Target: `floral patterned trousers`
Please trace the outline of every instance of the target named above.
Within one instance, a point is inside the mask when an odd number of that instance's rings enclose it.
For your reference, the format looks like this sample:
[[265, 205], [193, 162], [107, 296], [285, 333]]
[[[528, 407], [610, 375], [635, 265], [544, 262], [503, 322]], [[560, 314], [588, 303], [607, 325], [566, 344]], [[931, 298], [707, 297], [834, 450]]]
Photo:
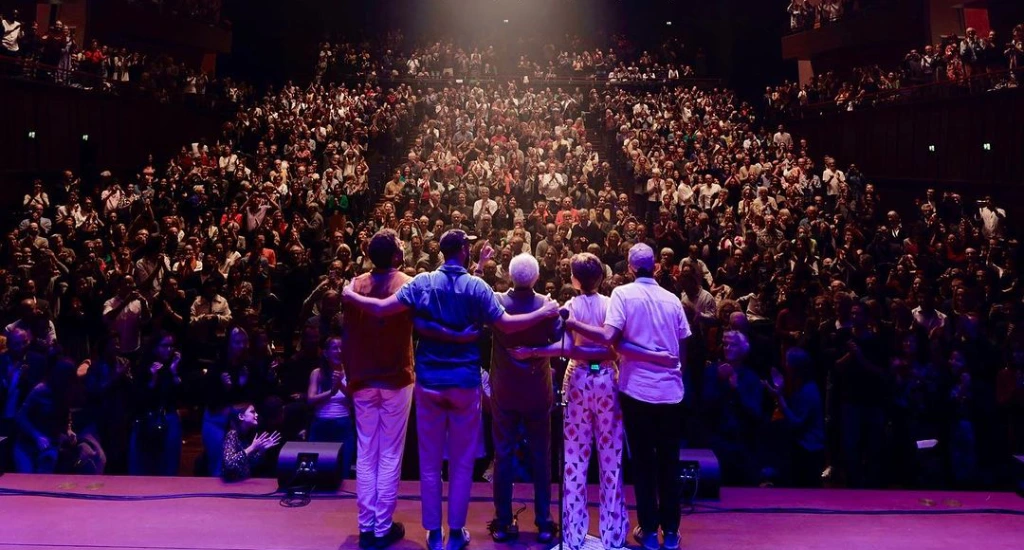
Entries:
[[569, 375], [565, 383], [566, 406], [564, 425], [565, 464], [564, 477], [565, 491], [563, 508], [565, 528], [563, 535], [565, 544], [573, 550], [581, 547], [589, 529], [589, 517], [587, 507], [587, 474], [592, 450], [596, 444], [600, 473], [600, 527], [602, 544], [608, 549], [624, 547], [629, 525], [629, 520], [623, 493], [622, 466], [624, 435], [622, 415], [618, 402], [614, 368], [602, 366], [600, 372], [592, 373], [587, 365], [578, 365]]

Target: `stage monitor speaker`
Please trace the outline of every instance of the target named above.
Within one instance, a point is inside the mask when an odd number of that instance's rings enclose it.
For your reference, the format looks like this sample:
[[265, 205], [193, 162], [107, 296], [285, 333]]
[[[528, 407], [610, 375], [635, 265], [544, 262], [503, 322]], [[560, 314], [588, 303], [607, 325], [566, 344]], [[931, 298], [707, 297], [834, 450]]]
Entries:
[[719, 500], [720, 496], [721, 473], [718, 460], [713, 451], [706, 449], [684, 449], [680, 450], [679, 456], [680, 464], [680, 480], [681, 498], [684, 503], [689, 503], [695, 500]]
[[336, 491], [340, 486], [343, 478], [342, 465], [342, 443], [317, 443], [296, 441], [286, 443], [281, 450], [277, 464], [277, 476], [280, 489], [287, 490], [301, 488], [305, 490], [322, 491]]
[[10, 456], [11, 452], [7, 450], [5, 445], [8, 439], [8, 438], [0, 435], [0, 476], [4, 476], [7, 461], [7, 457]]

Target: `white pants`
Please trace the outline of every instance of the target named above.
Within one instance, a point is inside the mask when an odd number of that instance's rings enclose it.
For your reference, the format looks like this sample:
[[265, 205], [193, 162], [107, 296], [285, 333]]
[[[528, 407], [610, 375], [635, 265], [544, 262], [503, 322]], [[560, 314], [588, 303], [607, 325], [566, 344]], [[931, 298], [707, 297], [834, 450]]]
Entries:
[[441, 471], [447, 445], [447, 455], [449, 462], [448, 524], [451, 530], [458, 530], [465, 527], [472, 484], [473, 470], [477, 454], [482, 422], [481, 411], [481, 391], [479, 387], [469, 388], [429, 389], [417, 384], [415, 388], [416, 412], [420, 474], [422, 520], [424, 529], [429, 531], [442, 528], [442, 488]]
[[565, 529], [563, 535], [566, 546], [573, 550], [581, 548], [589, 528], [589, 517], [587, 509], [587, 472], [594, 443], [597, 447], [600, 484], [600, 534], [605, 548], [624, 547], [629, 526], [629, 520], [623, 492], [622, 464], [624, 441], [623, 419], [618, 400], [614, 372], [610, 367], [603, 367], [600, 373], [591, 373], [586, 366], [580, 366], [572, 371], [566, 383], [566, 410], [564, 424], [564, 440], [566, 459], [564, 477], [565, 503], [563, 508]]
[[391, 527], [396, 501], [413, 392], [413, 384], [397, 389], [363, 388], [353, 394], [357, 435], [356, 484], [359, 532], [374, 532], [377, 537], [387, 534]]

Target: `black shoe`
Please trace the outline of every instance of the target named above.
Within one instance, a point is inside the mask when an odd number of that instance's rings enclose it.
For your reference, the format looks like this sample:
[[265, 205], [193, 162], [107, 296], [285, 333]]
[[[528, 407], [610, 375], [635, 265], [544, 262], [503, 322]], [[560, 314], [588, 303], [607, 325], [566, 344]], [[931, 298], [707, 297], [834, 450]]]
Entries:
[[443, 532], [440, 528], [435, 530], [428, 531], [426, 540], [427, 546], [426, 545], [427, 550], [443, 550]]
[[450, 531], [446, 547], [447, 550], [462, 550], [470, 544], [470, 532], [465, 528]]
[[558, 533], [557, 526], [552, 522], [548, 522], [538, 526], [538, 532], [537, 539], [540, 544], [551, 544], [557, 539]]
[[518, 526], [514, 523], [510, 524], [503, 524], [496, 519], [494, 519], [488, 523], [488, 527], [492, 540], [497, 543], [504, 543], [511, 542], [517, 539], [519, 534]]
[[377, 537], [377, 541], [376, 548], [381, 549], [385, 548], [401, 540], [405, 537], [406, 532], [403, 524], [399, 522], [393, 522], [393, 523], [388, 532], [384, 535], [380, 537]]
[[367, 549], [376, 548], [378, 540], [373, 531], [368, 531], [364, 532], [359, 532], [359, 541], [358, 545], [360, 549]]
[[649, 533], [645, 532], [638, 524], [634, 530], [633, 534], [634, 538], [643, 550], [660, 550], [660, 545], [657, 531]]

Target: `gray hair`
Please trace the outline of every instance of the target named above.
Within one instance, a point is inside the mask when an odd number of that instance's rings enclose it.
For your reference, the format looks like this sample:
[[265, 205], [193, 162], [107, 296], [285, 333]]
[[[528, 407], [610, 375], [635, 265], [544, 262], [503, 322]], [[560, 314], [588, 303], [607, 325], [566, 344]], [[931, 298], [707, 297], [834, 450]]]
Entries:
[[513, 286], [517, 288], [531, 287], [535, 284], [539, 277], [539, 265], [536, 259], [530, 254], [522, 253], [511, 259], [509, 266], [509, 273]]
[[739, 349], [742, 356], [745, 357], [750, 353], [750, 345], [749, 340], [745, 334], [737, 330], [728, 330], [723, 335], [723, 343], [727, 340], [732, 340]]

